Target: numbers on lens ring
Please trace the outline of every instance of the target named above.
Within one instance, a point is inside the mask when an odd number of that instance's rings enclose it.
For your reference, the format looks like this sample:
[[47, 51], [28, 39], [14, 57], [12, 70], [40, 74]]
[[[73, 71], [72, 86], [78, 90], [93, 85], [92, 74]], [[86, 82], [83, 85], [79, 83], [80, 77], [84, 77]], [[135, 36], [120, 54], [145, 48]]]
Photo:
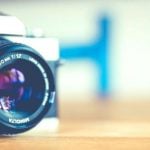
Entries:
[[12, 54], [11, 57], [13, 59], [18, 59], [22, 57], [22, 54], [16, 53], [18, 54]]

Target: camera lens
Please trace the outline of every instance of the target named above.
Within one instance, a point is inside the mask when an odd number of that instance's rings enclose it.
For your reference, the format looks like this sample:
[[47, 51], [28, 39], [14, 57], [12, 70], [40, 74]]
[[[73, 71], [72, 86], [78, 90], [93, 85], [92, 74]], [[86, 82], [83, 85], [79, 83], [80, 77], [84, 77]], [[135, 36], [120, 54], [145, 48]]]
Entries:
[[42, 102], [44, 95], [45, 89], [45, 85], [44, 80], [42, 76], [42, 74], [38, 68], [30, 62], [22, 60], [17, 60], [3, 68], [0, 72], [0, 111], [6, 115], [10, 116], [8, 117], [14, 117], [20, 119], [28, 116], [38, 109]]
[[40, 55], [31, 48], [25, 45], [12, 43], [4, 45], [0, 47], [0, 134], [7, 134], [18, 133], [23, 132], [35, 126], [44, 116], [49, 109], [54, 100], [55, 92], [54, 80], [52, 72], [48, 65]]

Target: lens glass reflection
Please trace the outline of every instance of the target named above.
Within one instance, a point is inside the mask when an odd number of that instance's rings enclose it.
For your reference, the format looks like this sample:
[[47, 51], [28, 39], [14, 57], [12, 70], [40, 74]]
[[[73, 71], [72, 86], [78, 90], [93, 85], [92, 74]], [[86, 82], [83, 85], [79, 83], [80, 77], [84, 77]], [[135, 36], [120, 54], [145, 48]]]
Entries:
[[45, 90], [45, 86], [44, 81], [42, 74], [35, 64], [25, 60], [17, 60], [12, 63], [4, 67], [0, 70], [0, 112], [1, 112], [9, 117], [18, 118], [26, 117], [30, 115], [36, 111], [40, 106], [43, 100]]
[[23, 94], [24, 90], [23, 83], [24, 85], [25, 79], [24, 74], [20, 71], [15, 68], [13, 68], [11, 69], [0, 73], [0, 91], [1, 95], [0, 102], [0, 109], [5, 110], [3, 111], [15, 109], [18, 101], [20, 100]]

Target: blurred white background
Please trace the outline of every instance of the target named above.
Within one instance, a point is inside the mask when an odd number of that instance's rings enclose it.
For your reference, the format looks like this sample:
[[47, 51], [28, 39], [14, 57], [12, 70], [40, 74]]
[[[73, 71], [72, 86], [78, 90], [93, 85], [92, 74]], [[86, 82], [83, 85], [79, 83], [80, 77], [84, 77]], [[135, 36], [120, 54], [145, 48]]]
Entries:
[[[124, 96], [129, 95], [150, 96], [150, 1], [146, 0], [142, 1], [138, 0], [131, 1], [125, 0], [91, 0], [83, 1], [85, 0], [78, 1], [60, 0], [62, 1], [46, 0], [39, 1], [33, 0], [25, 0], [27, 1], [19, 0], [4, 0], [0, 2], [0, 10], [12, 15], [19, 17], [25, 24], [28, 28], [33, 29], [36, 27], [42, 28], [47, 36], [59, 38], [60, 44], [66, 44], [70, 45], [73, 43], [83, 44], [91, 42], [96, 36], [98, 30], [97, 23], [98, 18], [104, 15], [108, 16], [111, 22], [111, 39], [109, 44], [110, 52], [109, 60], [110, 70], [110, 94]], [[73, 93], [84, 94], [92, 92], [95, 90], [95, 84], [97, 81], [97, 73], [93, 63], [84, 61], [71, 62], [64, 67], [60, 68], [60, 73], [59, 86], [61, 93]]]

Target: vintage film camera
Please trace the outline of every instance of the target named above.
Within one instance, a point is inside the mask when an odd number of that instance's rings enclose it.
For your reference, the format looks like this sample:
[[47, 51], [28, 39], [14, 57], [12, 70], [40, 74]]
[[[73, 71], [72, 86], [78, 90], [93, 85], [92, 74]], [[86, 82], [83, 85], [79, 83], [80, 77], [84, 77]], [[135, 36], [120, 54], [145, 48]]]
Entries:
[[35, 35], [27, 35], [25, 26], [20, 20], [15, 17], [0, 13], [0, 134], [12, 134], [21, 133], [30, 129], [37, 125], [39, 122], [45, 127], [49, 130], [55, 130], [58, 125], [57, 103], [56, 96], [57, 95], [56, 88], [56, 69], [58, 64], [59, 58], [59, 47], [58, 40], [54, 38], [48, 38], [39, 36], [39, 34], [37, 38]]

